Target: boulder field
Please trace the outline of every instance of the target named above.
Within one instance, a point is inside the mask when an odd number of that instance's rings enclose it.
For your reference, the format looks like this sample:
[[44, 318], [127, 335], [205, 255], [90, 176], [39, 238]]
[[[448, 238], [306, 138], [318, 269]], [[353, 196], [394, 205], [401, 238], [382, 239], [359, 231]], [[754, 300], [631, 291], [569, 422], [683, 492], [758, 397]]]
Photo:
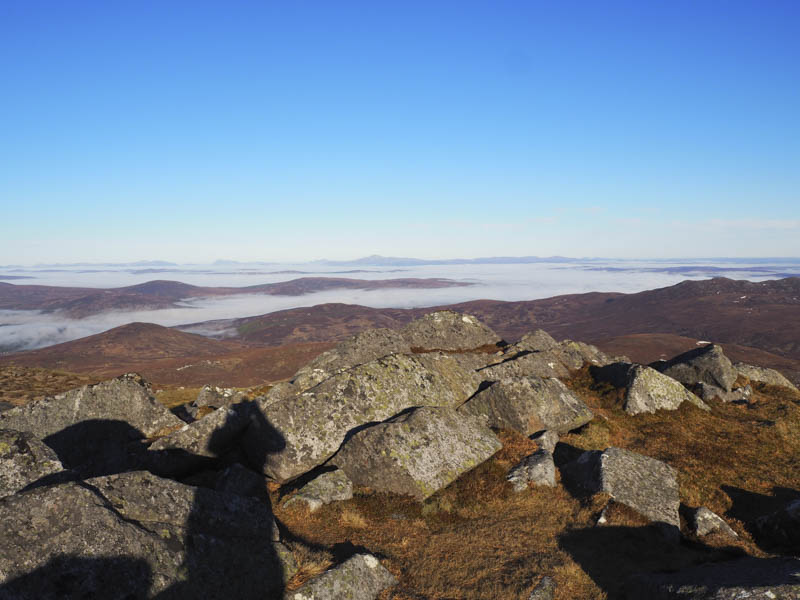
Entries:
[[[540, 329], [509, 345], [473, 316], [443, 310], [424, 316], [398, 331], [379, 329], [362, 332], [321, 355], [260, 397], [206, 385], [192, 404], [171, 411], [157, 401], [148, 383], [133, 373], [0, 412], [0, 599], [99, 598], [388, 599], [416, 575], [397, 558], [411, 545], [438, 539], [446, 546], [445, 523], [465, 532], [479, 502], [508, 502], [509, 514], [535, 494], [551, 494], [553, 504], [577, 501], [573, 516], [596, 506], [595, 521], [611, 544], [620, 513], [644, 529], [658, 530], [668, 555], [686, 543], [721, 536], [738, 543], [742, 524], [685, 500], [698, 492], [691, 477], [670, 465], [669, 459], [610, 444], [594, 449], [573, 446], [562, 439], [605, 439], [609, 419], [653, 419], [668, 413], [712, 415], [746, 387], [795, 390], [778, 372], [729, 361], [719, 346], [709, 345], [647, 367], [606, 355], [593, 346], [569, 340], [558, 342]], [[800, 563], [787, 556], [718, 556], [715, 565], [693, 565], [667, 574], [637, 573], [606, 589], [608, 598], [720, 598], [737, 597], [800, 598]], [[313, 521], [329, 535], [334, 513], [347, 532], [367, 527], [358, 506], [384, 506], [384, 521], [423, 527], [422, 538], [400, 537], [395, 551], [375, 550], [348, 541], [327, 547], [304, 538], [293, 524]], [[800, 546], [796, 498], [752, 520], [752, 531], [784, 553]], [[580, 598], [557, 569], [509, 586], [531, 598]], [[571, 549], [581, 534], [563, 517], [561, 549]], [[586, 400], [599, 390], [619, 403], [610, 407]], [[497, 479], [492, 498], [481, 497], [491, 476]], [[449, 568], [445, 551], [438, 576], [446, 577]], [[496, 565], [513, 575], [514, 563]], [[590, 577], [594, 568], [575, 558]], [[463, 597], [479, 597], [467, 584]], [[460, 498], [463, 506], [453, 509], [451, 498]], [[496, 597], [524, 597], [500, 591]], [[749, 410], [750, 396], [739, 408]]]

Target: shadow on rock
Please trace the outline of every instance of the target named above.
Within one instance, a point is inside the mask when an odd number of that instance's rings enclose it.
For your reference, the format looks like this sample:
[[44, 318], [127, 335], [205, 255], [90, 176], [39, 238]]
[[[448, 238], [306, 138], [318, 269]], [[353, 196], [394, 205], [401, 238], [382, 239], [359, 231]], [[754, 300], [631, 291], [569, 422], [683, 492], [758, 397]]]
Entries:
[[732, 506], [725, 514], [742, 522], [752, 536], [755, 543], [762, 549], [767, 551], [800, 555], [800, 491], [783, 487], [774, 487], [771, 495], [760, 494], [732, 486], [723, 485], [722, 490], [732, 499]]

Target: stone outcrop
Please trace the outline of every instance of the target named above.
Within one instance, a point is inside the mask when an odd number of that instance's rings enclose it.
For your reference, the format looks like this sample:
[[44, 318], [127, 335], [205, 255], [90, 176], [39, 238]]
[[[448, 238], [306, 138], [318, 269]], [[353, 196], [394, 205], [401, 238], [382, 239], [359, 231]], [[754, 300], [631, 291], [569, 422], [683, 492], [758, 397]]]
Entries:
[[596, 381], [603, 381], [620, 388], [625, 388], [624, 409], [628, 414], [654, 413], [658, 410], [676, 410], [685, 401], [695, 405], [705, 410], [710, 410], [697, 396], [689, 391], [679, 382], [661, 373], [650, 367], [628, 363], [617, 362], [601, 367], [592, 369], [592, 374]]
[[146, 598], [161, 593], [170, 598], [198, 597], [211, 598], [233, 597], [251, 599], [280, 595], [287, 572], [281, 557], [287, 556], [277, 540], [278, 532], [267, 504], [259, 500], [192, 487], [139, 471], [91, 479], [84, 483], [68, 483], [38, 488], [0, 500], [0, 517], [8, 534], [0, 537], [0, 572], [5, 580], [1, 593], [10, 598]]
[[779, 387], [785, 387], [790, 389], [797, 390], [796, 386], [777, 370], [769, 368], [755, 366], [740, 362], [733, 365], [739, 374], [749, 379], [749, 380]]
[[369, 362], [393, 353], [408, 353], [412, 350], [409, 344], [401, 333], [390, 329], [382, 328], [369, 329], [343, 341], [334, 348], [321, 354], [297, 372], [293, 379], [293, 384], [298, 391], [309, 389], [333, 375], [357, 365]]
[[752, 395], [752, 389], [749, 384], [729, 390], [725, 390], [716, 386], [711, 385], [704, 383], [700, 383], [696, 387], [701, 398], [706, 401], [717, 399], [727, 403], [731, 403], [744, 404], [748, 403]]
[[208, 406], [215, 408], [226, 407], [246, 399], [246, 393], [229, 388], [222, 388], [214, 386], [206, 385], [199, 391], [197, 399], [193, 402], [197, 407]]
[[539, 329], [524, 335], [514, 346], [516, 350], [532, 352], [539, 352], [553, 349], [558, 347], [558, 342], [543, 330]]
[[227, 408], [220, 408], [200, 419], [154, 441], [150, 446], [150, 450], [183, 450], [197, 456], [212, 457], [221, 456], [238, 438], [250, 423], [251, 409], [255, 410], [252, 403], [247, 402]]
[[739, 373], [733, 366], [731, 362], [724, 354], [721, 347], [715, 344], [710, 344], [681, 354], [660, 365], [662, 373], [688, 386], [693, 386], [703, 383], [720, 388], [725, 391], [731, 391]]
[[127, 374], [105, 382], [85, 386], [0, 413], [0, 428], [28, 432], [42, 440], [72, 425], [86, 421], [95, 420], [117, 421], [125, 423], [145, 437], [151, 437], [162, 431], [181, 426], [183, 422], [172, 414], [169, 410], [155, 400], [147, 383], [137, 374]]
[[800, 546], [800, 498], [787, 504], [778, 511], [757, 518], [754, 524], [754, 529], [760, 542], [771, 547], [793, 549], [795, 553]]
[[29, 433], [18, 432], [11, 430], [0, 430], [0, 498], [12, 494], [45, 477], [62, 471], [63, 467], [53, 450]]
[[218, 476], [215, 482], [215, 489], [220, 492], [252, 497], [259, 498], [266, 501], [268, 499], [267, 486], [267, 482], [264, 476], [253, 471], [238, 463], [234, 463], [223, 470]]
[[475, 374], [465, 371], [452, 358], [440, 353], [432, 353], [418, 356], [390, 355], [343, 372], [292, 398], [264, 407], [259, 411], [265, 418], [251, 423], [244, 436], [244, 445], [253, 467], [262, 469], [265, 474], [281, 483], [291, 480], [328, 460], [337, 450], [349, 432], [367, 423], [383, 421], [410, 407], [421, 406], [459, 406], [478, 388], [479, 379]]
[[646, 598], [650, 600], [739, 600], [743, 599], [762, 600], [793, 600], [800, 597], [800, 579], [796, 576], [800, 569], [800, 560], [789, 558], [763, 558], [746, 557], [737, 560], [707, 564], [668, 573], [650, 573], [633, 576], [625, 582], [625, 599], [638, 600]]
[[353, 495], [353, 484], [341, 469], [323, 473], [306, 484], [293, 496], [286, 502], [285, 506], [304, 504], [312, 513], [324, 505], [336, 501], [349, 500]]
[[331, 569], [307, 583], [294, 592], [287, 594], [287, 600], [374, 600], [381, 592], [397, 583], [394, 577], [374, 556], [367, 554], [357, 554], [335, 568]]
[[422, 407], [397, 416], [386, 422], [361, 430], [346, 442], [331, 462], [344, 471], [354, 484], [377, 490], [412, 496], [422, 501], [450, 483], [462, 474], [491, 457], [501, 446], [500, 440], [478, 418], [462, 415], [448, 407]]
[[547, 450], [540, 450], [528, 456], [527, 456], [518, 464], [509, 471], [506, 478], [513, 486], [515, 491], [519, 492], [527, 489], [529, 483], [538, 486], [554, 487], [556, 485], [555, 472], [555, 467], [552, 454]]
[[733, 538], [739, 537], [722, 518], [706, 507], [700, 507], [691, 512], [690, 524], [691, 532], [700, 537], [701, 537], [717, 532], [722, 533]]
[[680, 526], [679, 513], [679, 491], [676, 471], [665, 463], [624, 449], [611, 447], [603, 451], [586, 451], [575, 461], [564, 468], [561, 474], [590, 493], [605, 492], [618, 502], [632, 508], [652, 521], [669, 524], [677, 528]]
[[486, 381], [495, 381], [511, 377], [535, 376], [540, 377], [568, 377], [570, 373], [569, 369], [562, 361], [561, 351], [557, 349], [530, 353], [513, 357], [500, 363], [488, 366], [478, 371], [479, 375]]
[[546, 450], [553, 454], [555, 448], [559, 441], [559, 436], [557, 432], [550, 430], [545, 430], [530, 436], [530, 439], [538, 444], [540, 449]]
[[495, 345], [501, 342], [501, 338], [487, 326], [479, 321], [476, 317], [447, 310], [427, 314], [405, 326], [401, 331], [402, 336], [411, 347], [416, 349], [456, 351], [473, 349], [478, 347]]
[[561, 434], [582, 426], [593, 418], [593, 414], [585, 404], [558, 379], [529, 376], [504, 378], [479, 392], [458, 409], [460, 413], [486, 417], [489, 427], [512, 429], [528, 435], [547, 429]]

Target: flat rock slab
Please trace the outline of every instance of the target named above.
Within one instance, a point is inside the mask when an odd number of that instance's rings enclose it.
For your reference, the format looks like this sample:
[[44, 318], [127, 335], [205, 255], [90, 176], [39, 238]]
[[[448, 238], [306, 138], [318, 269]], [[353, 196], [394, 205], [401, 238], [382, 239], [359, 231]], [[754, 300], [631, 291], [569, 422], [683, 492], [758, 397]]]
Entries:
[[800, 560], [789, 558], [749, 558], [703, 565], [669, 573], [640, 574], [632, 577], [625, 583], [625, 598], [632, 600], [650, 599], [658, 600], [797, 600], [800, 596]]
[[488, 459], [502, 447], [496, 435], [477, 418], [462, 415], [450, 408], [422, 407], [398, 416], [386, 422], [361, 430], [345, 443], [331, 462], [344, 471], [354, 484], [382, 491], [411, 496], [423, 500], [449, 484], [462, 474]]
[[744, 376], [753, 381], [780, 387], [785, 387], [790, 389], [797, 390], [796, 386], [777, 370], [769, 368], [755, 366], [744, 363], [736, 363], [734, 366], [739, 374]]
[[32, 483], [45, 477], [62, 471], [63, 467], [52, 449], [29, 433], [19, 432], [11, 430], [0, 430], [0, 498], [16, 493]]
[[349, 432], [367, 423], [383, 421], [413, 406], [459, 406], [479, 387], [479, 377], [459, 366], [452, 358], [440, 353], [417, 355], [390, 355], [335, 375], [311, 389], [296, 396], [261, 408], [256, 414], [257, 418], [248, 428], [244, 437], [244, 445], [252, 466], [260, 469], [269, 477], [280, 482], [292, 480], [326, 461], [337, 451]]
[[331, 502], [347, 500], [353, 497], [353, 483], [342, 470], [336, 470], [323, 473], [305, 485], [285, 503], [285, 506], [304, 504], [312, 512]]
[[473, 316], [446, 310], [431, 313], [413, 321], [404, 327], [400, 332], [412, 348], [430, 350], [447, 350], [452, 351], [473, 349], [483, 346], [498, 344], [502, 339], [487, 326]]
[[277, 529], [267, 504], [257, 500], [188, 486], [139, 471], [78, 482], [38, 488], [0, 500], [0, 514], [5, 532], [0, 538], [0, 598], [29, 599], [82, 598], [150, 598], [162, 593], [161, 598], [263, 598], [281, 594], [286, 574], [287, 552], [277, 541]]
[[287, 600], [374, 600], [381, 592], [397, 583], [394, 577], [374, 556], [367, 554], [357, 554], [338, 566], [326, 572], [302, 586], [298, 591], [287, 594]]
[[303, 391], [314, 386], [337, 373], [355, 366], [369, 362], [390, 354], [402, 354], [411, 352], [411, 347], [402, 334], [396, 331], [385, 328], [377, 328], [364, 331], [345, 340], [332, 349], [321, 354], [297, 372], [293, 379], [293, 384], [298, 391]]
[[692, 386], [703, 383], [720, 388], [726, 391], [731, 390], [738, 376], [738, 371], [724, 354], [721, 347], [715, 344], [710, 344], [681, 354], [663, 363], [660, 368], [663, 373], [684, 384]]
[[679, 528], [679, 491], [676, 471], [666, 463], [631, 451], [612, 447], [602, 451], [586, 451], [575, 461], [564, 468], [563, 475], [590, 493], [604, 492], [610, 494], [614, 500], [632, 508], [652, 521], [665, 523]]
[[485, 417], [489, 426], [495, 428], [512, 429], [528, 435], [547, 429], [560, 433], [565, 433], [583, 425], [593, 419], [593, 414], [583, 401], [574, 394], [557, 378], [525, 377], [510, 377], [499, 380], [478, 393], [457, 410], [463, 414]]

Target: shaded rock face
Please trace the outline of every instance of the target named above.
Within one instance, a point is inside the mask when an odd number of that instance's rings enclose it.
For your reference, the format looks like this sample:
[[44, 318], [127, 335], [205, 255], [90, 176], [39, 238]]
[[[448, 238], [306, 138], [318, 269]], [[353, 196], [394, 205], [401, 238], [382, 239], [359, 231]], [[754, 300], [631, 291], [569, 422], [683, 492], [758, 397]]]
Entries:
[[701, 537], [716, 532], [723, 533], [728, 536], [734, 538], [738, 537], [737, 535], [723, 519], [706, 507], [699, 507], [692, 513], [690, 526], [694, 534]]
[[30, 484], [46, 476], [61, 472], [63, 468], [55, 453], [50, 448], [30, 434], [11, 430], [0, 430], [0, 498], [9, 495], [21, 490]]
[[[38, 488], [0, 500], [0, 518], [11, 534], [0, 537], [0, 571], [5, 579], [0, 597], [21, 598], [147, 598], [163, 592], [167, 598], [260, 598], [280, 595], [286, 574], [280, 558], [277, 529], [267, 504], [257, 500], [188, 486], [139, 471], [97, 478], [81, 483], [69, 483]], [[231, 573], [247, 573], [247, 577], [231, 577]]]
[[226, 408], [220, 408], [193, 423], [185, 425], [176, 431], [158, 439], [150, 445], [150, 450], [163, 450], [178, 449], [186, 451], [198, 456], [217, 457], [224, 453], [239, 437], [251, 421], [250, 415], [253, 404], [249, 402]]
[[251, 424], [244, 435], [244, 447], [249, 457], [267, 457], [263, 464], [251, 466], [260, 468], [271, 478], [284, 483], [327, 461], [337, 450], [349, 432], [367, 423], [383, 421], [410, 407], [421, 406], [459, 406], [478, 388], [479, 379], [475, 374], [465, 371], [451, 358], [440, 352], [418, 356], [390, 355], [340, 373], [299, 395], [263, 408], [264, 421]]
[[215, 489], [220, 492], [255, 497], [266, 501], [268, 498], [266, 479], [262, 475], [258, 474], [238, 463], [234, 463], [223, 470], [216, 479], [215, 485]]
[[761, 541], [772, 547], [789, 549], [794, 554], [800, 553], [800, 516], [800, 500], [794, 500], [778, 511], [758, 518], [755, 522], [755, 531]]
[[705, 410], [710, 410], [697, 396], [687, 390], [682, 384], [650, 367], [619, 362], [592, 369], [592, 374], [596, 381], [605, 381], [615, 386], [625, 388], [625, 399], [624, 410], [629, 414], [653, 413], [659, 410], [676, 410], [685, 400]]
[[795, 390], [798, 390], [788, 379], [775, 369], [760, 367], [743, 363], [736, 363], [734, 366], [739, 374], [744, 376], [753, 381], [780, 387], [784, 387]]
[[389, 354], [402, 353], [409, 353], [412, 349], [403, 335], [396, 331], [385, 328], [377, 328], [364, 331], [342, 342], [332, 349], [320, 355], [297, 372], [293, 379], [293, 384], [299, 392], [310, 388], [339, 372], [361, 364], [375, 360]]
[[586, 451], [574, 462], [566, 466], [562, 474], [573, 482], [591, 493], [606, 492], [615, 500], [632, 508], [652, 521], [660, 522], [679, 527], [679, 491], [676, 471], [667, 464], [631, 451], [613, 447], [602, 451]]
[[691, 386], [703, 383], [720, 388], [726, 391], [731, 391], [739, 373], [733, 366], [731, 362], [724, 354], [721, 347], [715, 344], [711, 344], [706, 346], [690, 350], [667, 361], [663, 365], [662, 373], [684, 384]]
[[738, 560], [714, 563], [689, 568], [672, 573], [652, 573], [636, 575], [627, 580], [625, 586], [625, 597], [629, 600], [651, 599], [656, 600], [738, 600], [742, 599], [763, 600], [794, 600], [800, 597], [800, 579], [796, 576], [800, 569], [800, 560], [788, 558], [760, 558], [746, 557]]
[[559, 436], [557, 432], [550, 430], [546, 430], [530, 436], [530, 439], [537, 443], [540, 449], [546, 450], [553, 454], [555, 448], [559, 441]]
[[331, 462], [343, 470], [355, 484], [378, 490], [413, 496], [421, 501], [449, 484], [462, 474], [491, 457], [502, 446], [496, 435], [477, 418], [462, 415], [450, 408], [421, 407], [393, 418], [386, 422], [361, 430], [346, 442]]
[[374, 600], [381, 592], [397, 583], [394, 577], [374, 556], [367, 554], [357, 554], [335, 568], [328, 571], [306, 584], [296, 591], [287, 594], [287, 600], [339, 600], [343, 599], [354, 600]]
[[[112, 420], [126, 423], [149, 438], [162, 430], [180, 427], [184, 423], [154, 399], [148, 384], [137, 374], [127, 374], [111, 380], [75, 389], [0, 413], [0, 428], [29, 432], [39, 439], [44, 439], [70, 426], [89, 420]], [[81, 443], [77, 438], [73, 443]]]
[[492, 330], [473, 316], [445, 310], [431, 313], [413, 321], [401, 330], [402, 335], [409, 345], [413, 348], [429, 350], [448, 350], [452, 351], [472, 349], [488, 345], [497, 345], [502, 339]]
[[518, 464], [510, 470], [506, 478], [513, 486], [515, 491], [520, 492], [528, 488], [529, 483], [539, 486], [555, 487], [556, 483], [555, 474], [555, 467], [552, 454], [547, 450], [540, 450], [526, 457]]
[[486, 417], [489, 426], [495, 428], [513, 429], [527, 435], [546, 429], [562, 434], [581, 426], [593, 419], [593, 414], [581, 399], [576, 396], [560, 381], [554, 378], [545, 379], [534, 376], [526, 377], [509, 377], [496, 382], [478, 393], [458, 409], [460, 413]]
[[285, 506], [304, 504], [312, 513], [324, 505], [336, 501], [347, 500], [353, 497], [353, 484], [343, 471], [337, 470], [323, 473], [305, 485], [291, 498], [286, 502]]

